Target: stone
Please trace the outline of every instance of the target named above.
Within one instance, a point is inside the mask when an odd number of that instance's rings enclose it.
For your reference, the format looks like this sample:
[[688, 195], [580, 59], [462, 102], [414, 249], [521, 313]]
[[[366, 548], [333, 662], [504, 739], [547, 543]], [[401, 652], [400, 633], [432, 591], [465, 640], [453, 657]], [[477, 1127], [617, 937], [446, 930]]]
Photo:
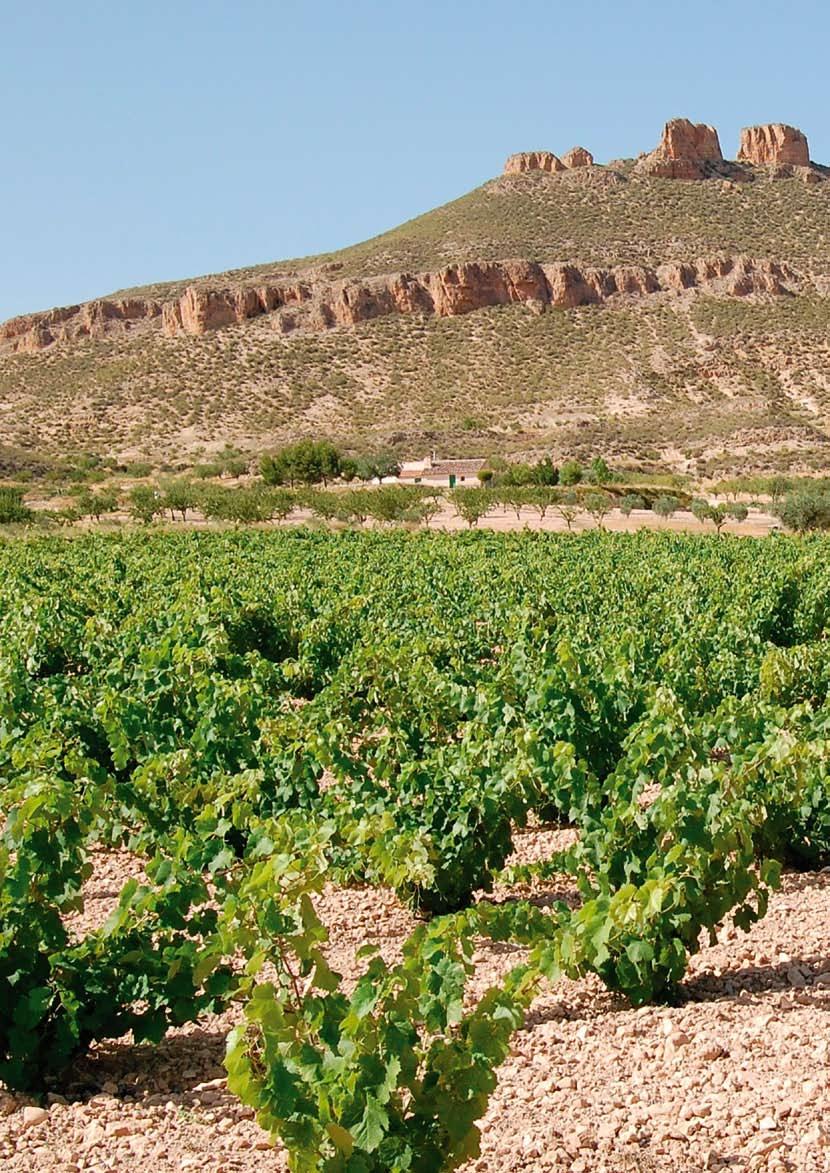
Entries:
[[49, 1119], [49, 1112], [44, 1108], [37, 1106], [25, 1106], [22, 1113], [23, 1127], [27, 1129], [38, 1125]]
[[565, 171], [566, 163], [550, 151], [531, 151], [529, 152], [520, 152], [510, 156], [507, 160], [504, 167], [504, 174], [517, 174], [534, 170], [538, 170], [550, 173]]
[[763, 124], [742, 129], [739, 151], [737, 157], [739, 161], [757, 166], [774, 165], [789, 165], [809, 167], [810, 163], [808, 142], [806, 136], [797, 128], [784, 124]]
[[[537, 315], [551, 308], [572, 308], [600, 304], [614, 296], [639, 297], [656, 292], [679, 292], [696, 289], [723, 296], [747, 296], [755, 294], [790, 295], [800, 291], [804, 281], [787, 264], [731, 255], [665, 263], [656, 268], [633, 264], [603, 268], [563, 263], [542, 264], [521, 259], [450, 264], [436, 271], [416, 274], [406, 272], [357, 280], [287, 280], [255, 286], [192, 284], [181, 296], [160, 306], [144, 302], [147, 316], [159, 319], [164, 336], [201, 335], [269, 314], [274, 330], [324, 331], [394, 314], [423, 314], [450, 317], [493, 306], [521, 304]], [[127, 320], [117, 315], [138, 312], [137, 302], [112, 302], [114, 309], [76, 307], [15, 320], [0, 328], [0, 346], [33, 353], [57, 341], [83, 335], [90, 322], [100, 321], [107, 330]]]
[[87, 337], [103, 337], [111, 332], [129, 329], [132, 325], [161, 317], [162, 305], [153, 299], [130, 298], [126, 299], [101, 299], [81, 305], [62, 307], [40, 313], [14, 318], [0, 325], [0, 350], [5, 346], [13, 353], [36, 353], [57, 342], [78, 340]]
[[703, 1049], [701, 1055], [704, 1060], [710, 1062], [715, 1061], [726, 1056], [728, 1054], [721, 1045], [716, 1043], [708, 1043]]
[[128, 1120], [117, 1120], [108, 1122], [105, 1127], [106, 1136], [119, 1138], [132, 1135], [136, 1130], [136, 1126]]
[[676, 1030], [667, 1036], [666, 1045], [667, 1053], [672, 1053], [679, 1049], [689, 1045], [691, 1041], [689, 1035], [680, 1030]]
[[716, 129], [706, 124], [695, 124], [686, 119], [673, 119], [666, 123], [660, 143], [654, 151], [638, 160], [636, 171], [650, 176], [677, 179], [695, 180], [705, 178], [723, 162], [723, 158]]
[[105, 1139], [105, 1130], [102, 1124], [97, 1120], [93, 1120], [88, 1124], [84, 1130], [83, 1139], [83, 1146], [86, 1151], [100, 1144]]
[[581, 146], [575, 146], [562, 156], [561, 161], [565, 168], [570, 169], [575, 169], [594, 165], [594, 159], [591, 153]]

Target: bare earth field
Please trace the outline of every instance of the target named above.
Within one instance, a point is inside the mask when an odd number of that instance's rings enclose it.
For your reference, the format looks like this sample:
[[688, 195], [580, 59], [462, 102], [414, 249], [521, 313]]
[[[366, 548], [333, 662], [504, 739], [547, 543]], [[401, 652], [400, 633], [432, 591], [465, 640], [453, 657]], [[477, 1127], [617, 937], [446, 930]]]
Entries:
[[[715, 534], [712, 523], [699, 522], [690, 511], [680, 510], [672, 517], [665, 520], [649, 510], [635, 510], [627, 517], [615, 508], [603, 520], [603, 529], [614, 532], [634, 532], [644, 529], [682, 533]], [[499, 506], [479, 521], [477, 528], [503, 532], [515, 532], [525, 530], [564, 533], [569, 532], [565, 521], [552, 511], [540, 520], [537, 510], [522, 508], [517, 516], [516, 511]], [[721, 531], [739, 536], [763, 537], [780, 528], [780, 523], [774, 515], [761, 510], [753, 510], [744, 522], [729, 521]], [[433, 530], [460, 531], [468, 529], [467, 523], [456, 514], [449, 502], [444, 502], [440, 511], [432, 518], [427, 527]], [[77, 527], [96, 531], [112, 529], [113, 525], [132, 524], [132, 518], [125, 512], [106, 515], [100, 523], [83, 522]], [[206, 522], [194, 509], [185, 522], [165, 520], [165, 524], [177, 529], [186, 528], [212, 529], [226, 528], [225, 523]], [[322, 526], [309, 510], [297, 510], [285, 525], [289, 526], [304, 525]], [[571, 532], [577, 533], [596, 528], [596, 524], [587, 513], [580, 513], [573, 523]], [[64, 502], [59, 498], [45, 499], [30, 502], [34, 508], [59, 508]], [[280, 528], [282, 523], [273, 522], [259, 528]], [[363, 528], [383, 528], [369, 520]], [[331, 528], [341, 528], [335, 523]]]
[[[616, 509], [611, 511], [603, 521], [603, 528], [616, 532], [634, 532], [643, 528], [688, 533], [714, 533], [714, 527], [709, 523], [700, 522], [688, 511], [680, 511], [670, 519], [663, 519], [649, 510], [634, 510], [628, 518]], [[567, 532], [567, 526], [563, 519], [551, 511], [541, 521], [537, 511], [523, 508], [517, 518], [515, 510], [499, 507], [479, 522], [479, 528], [486, 528], [501, 532], [509, 532], [526, 528], [548, 532]], [[778, 519], [771, 514], [754, 510], [744, 523], [731, 522], [724, 526], [724, 532], [747, 536], [767, 536], [774, 527], [780, 526]], [[431, 528], [453, 530], [466, 529], [466, 523], [446, 507], [431, 523]], [[595, 522], [585, 513], [581, 513], [573, 523], [573, 533], [596, 528]]]
[[[693, 959], [679, 1006], [633, 1009], [592, 977], [548, 987], [534, 1004], [505, 1064], [484, 1122], [481, 1158], [464, 1166], [466, 1171], [559, 1170], [571, 1173], [695, 1173], [700, 1170], [824, 1173], [830, 1169], [830, 874], [787, 874], [765, 918], [747, 934], [727, 928]], [[132, 1046], [127, 1039], [97, 1048], [73, 1069], [58, 1095], [50, 1095], [46, 1109], [0, 1091], [0, 1168], [11, 1173], [103, 1173], [107, 1171], [237, 1173], [286, 1169], [285, 1157], [225, 1087], [222, 1064], [225, 1035], [238, 1016], [233, 1012], [174, 1032], [158, 1048]], [[321, 911], [330, 928], [332, 962], [346, 977], [357, 976], [354, 953], [366, 941], [378, 941], [386, 958], [393, 959], [414, 922], [388, 891], [330, 889], [321, 900]], [[79, 929], [102, 923], [127, 877], [141, 871], [136, 859], [121, 853], [98, 856]], [[481, 952], [473, 991], [476, 995], [521, 957], [520, 949], [488, 944]], [[561, 846], [568, 833], [538, 829], [518, 834], [516, 860], [528, 861]], [[540, 902], [573, 897], [569, 889], [548, 884], [535, 888], [496, 889], [491, 899], [531, 895]]]

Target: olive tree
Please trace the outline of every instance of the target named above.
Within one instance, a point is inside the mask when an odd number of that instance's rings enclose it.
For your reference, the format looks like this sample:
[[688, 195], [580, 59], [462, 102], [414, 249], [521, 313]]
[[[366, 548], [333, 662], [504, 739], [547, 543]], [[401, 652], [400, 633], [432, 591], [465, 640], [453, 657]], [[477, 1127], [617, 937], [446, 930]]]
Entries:
[[605, 492], [598, 491], [589, 493], [585, 498], [584, 503], [586, 511], [591, 515], [599, 529], [603, 528], [603, 521], [612, 508], [613, 504], [612, 498]]
[[572, 530], [573, 524], [581, 510], [578, 497], [574, 491], [569, 491], [564, 493], [555, 501], [554, 506], [555, 511], [565, 523], [569, 532]]
[[776, 508], [775, 513], [786, 527], [799, 533], [830, 528], [830, 493], [824, 490], [807, 486], [787, 493]]
[[638, 494], [626, 494], [621, 499], [619, 503], [619, 507], [622, 514], [628, 518], [633, 510], [641, 510], [647, 508], [644, 498]]
[[654, 513], [666, 520], [673, 516], [680, 506], [679, 500], [672, 495], [664, 494], [657, 498], [652, 507]]

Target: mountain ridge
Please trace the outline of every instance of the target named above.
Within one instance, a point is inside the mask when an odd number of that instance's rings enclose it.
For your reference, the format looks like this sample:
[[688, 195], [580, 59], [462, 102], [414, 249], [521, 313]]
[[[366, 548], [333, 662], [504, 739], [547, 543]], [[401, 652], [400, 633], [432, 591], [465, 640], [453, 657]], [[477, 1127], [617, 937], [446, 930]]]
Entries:
[[405, 453], [425, 435], [445, 450], [562, 453], [593, 446], [624, 459], [662, 461], [674, 467], [713, 464], [820, 465], [830, 443], [830, 370], [826, 339], [830, 322], [830, 191], [826, 169], [810, 162], [806, 136], [782, 123], [745, 129], [736, 161], [723, 160], [714, 128], [672, 119], [654, 151], [602, 167], [584, 150], [519, 153], [502, 174], [461, 197], [374, 238], [334, 253], [249, 267], [214, 276], [120, 291], [118, 295], [11, 319], [0, 328], [0, 425], [13, 443], [52, 451], [91, 445], [120, 453], [206, 452], [228, 440], [254, 450], [307, 434], [326, 434], [349, 446], [390, 444]]

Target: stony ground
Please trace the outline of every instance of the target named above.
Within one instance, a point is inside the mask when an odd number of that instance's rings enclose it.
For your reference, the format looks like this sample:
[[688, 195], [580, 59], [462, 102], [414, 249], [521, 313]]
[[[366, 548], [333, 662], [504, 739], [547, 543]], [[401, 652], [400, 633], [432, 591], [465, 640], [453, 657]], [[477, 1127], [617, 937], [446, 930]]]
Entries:
[[[786, 876], [766, 918], [746, 934], [728, 928], [692, 961], [680, 1006], [633, 1009], [594, 979], [559, 983], [537, 999], [505, 1065], [483, 1126], [482, 1156], [465, 1167], [468, 1173], [526, 1170], [606, 1173], [709, 1170], [826, 1173], [830, 1169], [830, 873]], [[225, 1034], [237, 1015], [233, 1012], [172, 1033], [160, 1047], [132, 1047], [127, 1040], [99, 1047], [75, 1068], [63, 1089], [44, 1106], [0, 1092], [0, 1169], [15, 1173], [102, 1173], [106, 1171], [236, 1173], [285, 1169], [284, 1157], [224, 1086], [222, 1062]], [[332, 929], [332, 960], [345, 976], [355, 975], [354, 950], [374, 939], [390, 959], [413, 927], [411, 918], [389, 892], [331, 890], [322, 899], [322, 913]], [[79, 930], [104, 920], [127, 876], [138, 870], [129, 855], [99, 856]], [[488, 945], [481, 953], [475, 988], [483, 988], [517, 960], [518, 951]], [[517, 857], [526, 860], [561, 844], [562, 835], [535, 830], [519, 836]], [[570, 898], [568, 889], [548, 887], [532, 893], [540, 900]]]

